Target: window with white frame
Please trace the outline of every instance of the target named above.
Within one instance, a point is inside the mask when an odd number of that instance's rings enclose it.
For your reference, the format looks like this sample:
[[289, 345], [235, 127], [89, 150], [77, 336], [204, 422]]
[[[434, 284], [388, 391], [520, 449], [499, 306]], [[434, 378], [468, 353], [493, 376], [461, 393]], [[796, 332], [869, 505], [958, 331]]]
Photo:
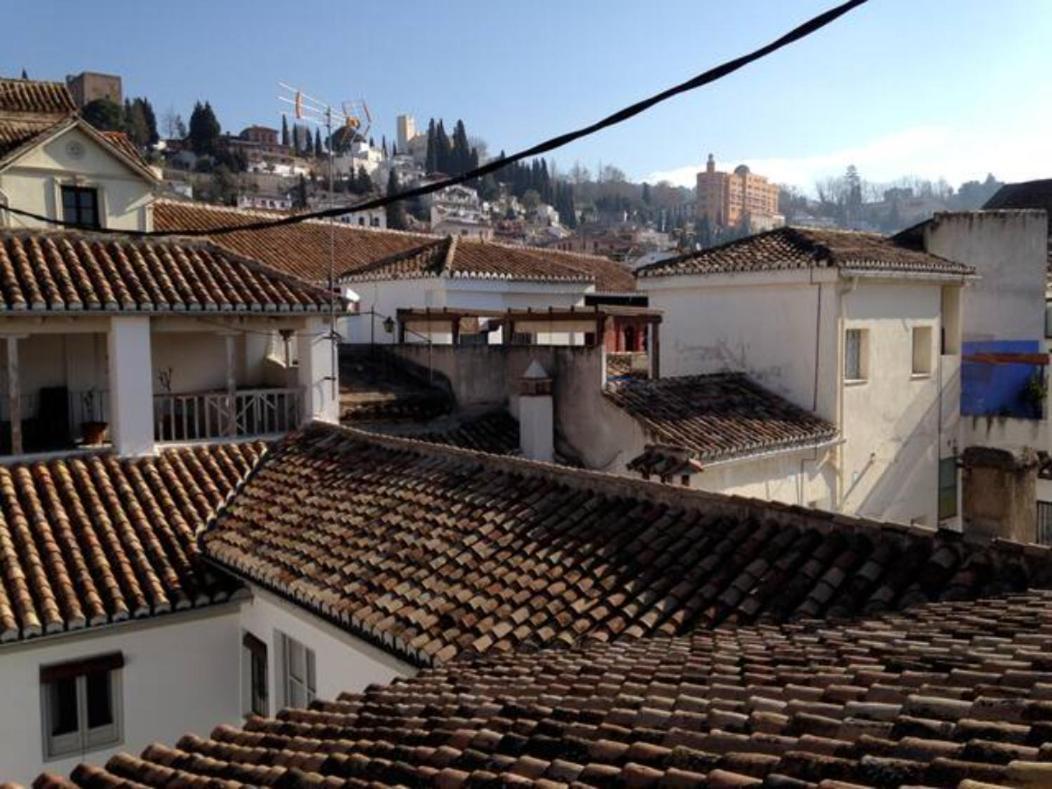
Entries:
[[314, 699], [316, 694], [315, 655], [313, 651], [294, 639], [280, 632], [279, 637], [282, 660], [283, 701], [285, 706], [298, 707], [307, 707]]
[[864, 329], [852, 328], [845, 331], [845, 380], [852, 382], [866, 381], [868, 370], [868, 331]]
[[117, 652], [86, 659], [40, 667], [44, 756], [45, 760], [79, 754], [116, 745], [122, 741], [121, 670], [124, 664], [122, 653]]
[[912, 330], [912, 364], [911, 371], [913, 376], [931, 376], [933, 355], [932, 349], [933, 331], [930, 326], [914, 326]]

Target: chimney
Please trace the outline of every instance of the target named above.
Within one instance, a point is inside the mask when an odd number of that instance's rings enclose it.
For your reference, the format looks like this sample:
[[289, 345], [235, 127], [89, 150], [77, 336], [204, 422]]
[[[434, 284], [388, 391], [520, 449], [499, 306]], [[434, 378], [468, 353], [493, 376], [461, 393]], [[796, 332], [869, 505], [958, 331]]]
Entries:
[[519, 410], [520, 444], [523, 456], [530, 459], [551, 462], [554, 458], [554, 433], [552, 387], [552, 379], [537, 360], [533, 360], [520, 381], [519, 396]]
[[1036, 452], [1029, 448], [1016, 451], [980, 446], [967, 447], [962, 456], [963, 473], [962, 486], [962, 520], [965, 533], [1006, 539], [1026, 543], [1036, 542], [1036, 485], [1039, 462]]

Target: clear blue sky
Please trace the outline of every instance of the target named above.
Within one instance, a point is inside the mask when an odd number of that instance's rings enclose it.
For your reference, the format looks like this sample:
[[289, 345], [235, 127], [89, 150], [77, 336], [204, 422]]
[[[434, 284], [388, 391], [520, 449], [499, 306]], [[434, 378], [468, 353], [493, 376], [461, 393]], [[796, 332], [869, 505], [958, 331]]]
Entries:
[[[0, 73], [54, 79], [86, 69], [122, 74], [127, 95], [147, 95], [160, 116], [171, 106], [187, 118], [195, 99], [210, 99], [225, 130], [237, 130], [250, 123], [279, 124], [276, 82], [284, 80], [334, 101], [364, 96], [376, 116], [374, 134], [393, 136], [394, 115], [409, 111], [423, 124], [431, 115], [465, 119], [470, 133], [486, 138], [492, 151], [511, 150], [599, 117], [620, 106], [756, 46], [832, 4], [835, 0], [663, 0], [582, 0], [379, 2], [216, 0], [160, 4], [126, 0], [78, 4], [59, 0], [4, 0], [5, 42], [0, 51]], [[811, 38], [713, 85], [556, 154], [559, 165], [614, 163], [634, 178], [666, 176], [686, 182], [710, 150], [724, 167], [744, 160], [778, 179], [808, 188], [816, 178], [856, 163], [864, 177], [884, 181], [899, 175], [944, 176], [953, 183], [992, 171], [1002, 178], [1052, 177], [1052, 1], [1040, 0], [874, 0]]]

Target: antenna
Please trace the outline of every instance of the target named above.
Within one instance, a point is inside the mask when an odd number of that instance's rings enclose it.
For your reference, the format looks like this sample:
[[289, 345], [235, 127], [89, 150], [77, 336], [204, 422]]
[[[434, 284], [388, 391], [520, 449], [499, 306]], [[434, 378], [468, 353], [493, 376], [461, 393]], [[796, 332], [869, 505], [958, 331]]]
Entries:
[[[334, 176], [334, 128], [342, 127], [352, 135], [352, 143], [358, 139], [366, 140], [371, 124], [371, 116], [364, 99], [342, 102], [340, 110], [335, 110], [333, 104], [316, 98], [287, 83], [278, 82], [282, 94], [278, 96], [278, 101], [291, 106], [294, 119], [326, 128], [328, 153], [328, 208], [335, 207]], [[336, 233], [335, 216], [330, 216], [330, 248], [328, 284], [330, 295], [330, 327], [329, 336], [331, 347], [331, 396], [338, 410], [339, 395], [338, 386], [338, 335], [336, 327], [335, 237]], [[287, 117], [288, 111], [282, 110], [283, 117]]]

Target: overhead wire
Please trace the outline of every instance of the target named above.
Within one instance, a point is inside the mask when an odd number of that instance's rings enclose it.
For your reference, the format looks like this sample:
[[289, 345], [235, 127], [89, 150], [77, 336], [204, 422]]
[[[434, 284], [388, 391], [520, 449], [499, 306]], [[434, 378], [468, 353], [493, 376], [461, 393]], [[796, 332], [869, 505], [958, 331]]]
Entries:
[[[671, 98], [714, 82], [738, 70], [820, 30], [845, 14], [866, 3], [869, 0], [848, 0], [799, 25], [775, 40], [757, 49], [707, 70], [683, 82], [623, 108], [591, 124], [556, 136], [510, 155], [494, 159], [472, 170], [393, 194], [341, 206], [290, 215], [276, 219], [207, 228], [192, 228], [145, 231], [139, 230], [93, 229], [92, 232], [140, 237], [184, 236], [189, 237], [225, 235], [230, 233], [258, 231], [292, 225], [311, 220], [382, 208], [394, 203], [422, 196], [496, 172], [516, 162], [546, 153], [625, 121]], [[75, 223], [0, 204], [0, 210], [53, 225], [82, 229]]]

